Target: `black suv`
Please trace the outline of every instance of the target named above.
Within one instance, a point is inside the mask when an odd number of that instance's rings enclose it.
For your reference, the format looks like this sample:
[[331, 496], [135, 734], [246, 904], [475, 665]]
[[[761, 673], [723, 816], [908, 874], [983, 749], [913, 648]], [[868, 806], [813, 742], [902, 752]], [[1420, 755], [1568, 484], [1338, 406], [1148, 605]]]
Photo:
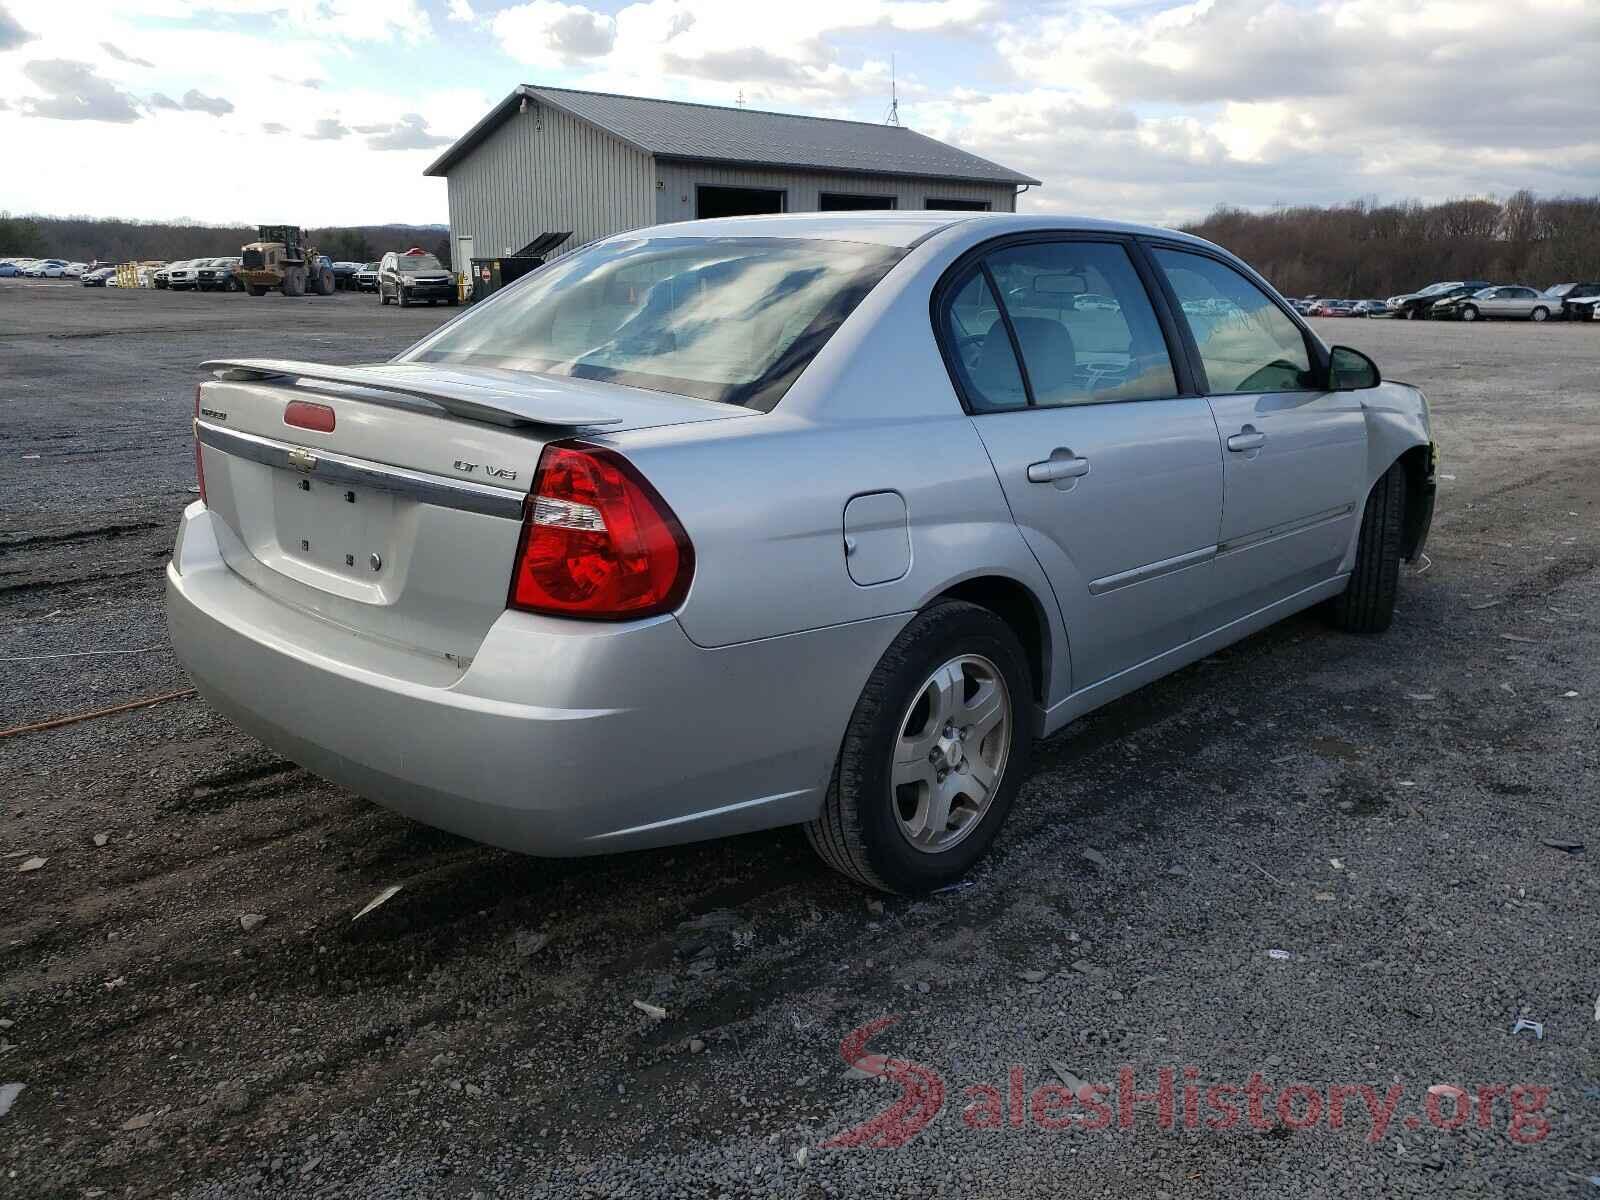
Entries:
[[381, 302], [386, 305], [394, 298], [403, 308], [415, 302], [427, 301], [430, 305], [443, 300], [453, 307], [458, 304], [457, 286], [453, 276], [433, 255], [413, 251], [404, 253], [390, 252], [383, 257], [378, 275], [378, 291]]
[[1493, 285], [1491, 280], [1435, 283], [1415, 293], [1402, 297], [1394, 303], [1391, 311], [1397, 319], [1422, 319], [1430, 316], [1434, 305], [1440, 301], [1469, 295]]

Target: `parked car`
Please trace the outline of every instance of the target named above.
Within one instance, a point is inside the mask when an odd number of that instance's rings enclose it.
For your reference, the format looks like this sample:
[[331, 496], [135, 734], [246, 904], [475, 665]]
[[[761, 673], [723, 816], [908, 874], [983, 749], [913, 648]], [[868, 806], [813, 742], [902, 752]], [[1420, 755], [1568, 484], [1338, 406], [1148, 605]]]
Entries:
[[1548, 319], [1554, 303], [1532, 287], [1518, 285], [1495, 285], [1465, 296], [1448, 298], [1435, 304], [1432, 315], [1442, 319], [1457, 319], [1469, 322], [1481, 319], [1510, 318], [1544, 321]]
[[417, 251], [402, 253], [391, 252], [385, 255], [380, 264], [378, 275], [378, 290], [381, 302], [386, 305], [393, 299], [402, 307], [424, 300], [431, 305], [443, 300], [453, 307], [459, 303], [455, 279], [433, 255]]
[[80, 278], [88, 264], [81, 262], [72, 262], [66, 264], [63, 269], [63, 276], [69, 278]]
[[[171, 644], [208, 702], [277, 752], [416, 819], [517, 851], [564, 856], [660, 846], [799, 822], [823, 860], [864, 885], [915, 894], [950, 883], [986, 852], [1030, 770], [1032, 739], [1299, 610], [1322, 604], [1338, 628], [1375, 633], [1390, 625], [1403, 560], [1420, 554], [1430, 526], [1436, 464], [1425, 397], [1349, 347], [1328, 349], [1252, 269], [1211, 243], [1167, 230], [1042, 215], [889, 212], [834, 214], [827, 226], [795, 215], [703, 221], [630, 231], [568, 254], [376, 367], [222, 357], [196, 393], [198, 499], [184, 511], [166, 581]], [[1091, 292], [1115, 297], [1118, 311], [1079, 312], [1061, 298]]]
[[1388, 305], [1385, 301], [1377, 299], [1366, 299], [1355, 302], [1357, 314], [1368, 318], [1390, 316]]
[[12, 263], [7, 262], [5, 263], [0, 263], [0, 278], [15, 277], [22, 275], [22, 271]]
[[355, 276], [357, 290], [364, 292], [376, 292], [378, 288], [378, 274], [381, 266], [381, 262], [370, 262], [362, 266]]
[[1600, 282], [1560, 283], [1546, 289], [1543, 295], [1558, 302], [1559, 308], [1552, 311], [1552, 315], [1565, 319], [1573, 319], [1573, 314], [1568, 304], [1584, 300], [1591, 300], [1600, 296]]
[[25, 274], [32, 278], [60, 278], [64, 276], [67, 263], [63, 260], [53, 259], [35, 261], [26, 269]]
[[343, 262], [337, 261], [332, 263], [332, 268], [334, 275], [336, 288], [342, 290], [353, 290], [355, 286], [355, 277], [363, 265], [355, 262]]
[[85, 271], [80, 278], [81, 285], [85, 287], [107, 287], [109, 282], [116, 274], [116, 268], [107, 266]]
[[1389, 306], [1395, 316], [1405, 319], [1423, 319], [1432, 315], [1433, 306], [1441, 300], [1468, 295], [1491, 285], [1490, 281], [1455, 281], [1432, 284], [1416, 293], [1400, 297]]
[[169, 274], [173, 269], [186, 268], [191, 260], [180, 260], [165, 265], [155, 270], [151, 278], [151, 286], [157, 289], [167, 289], [169, 285]]
[[167, 267], [167, 290], [197, 290], [199, 281], [198, 273], [201, 267], [208, 265], [213, 260], [205, 258], [197, 258]]
[[1600, 292], [1576, 298], [1568, 298], [1564, 301], [1563, 308], [1564, 319], [1570, 320], [1587, 321], [1600, 320]]
[[236, 274], [242, 262], [242, 258], [237, 256], [231, 257], [225, 256], [209, 260], [197, 269], [196, 275], [198, 288], [203, 291], [239, 291], [243, 288]]

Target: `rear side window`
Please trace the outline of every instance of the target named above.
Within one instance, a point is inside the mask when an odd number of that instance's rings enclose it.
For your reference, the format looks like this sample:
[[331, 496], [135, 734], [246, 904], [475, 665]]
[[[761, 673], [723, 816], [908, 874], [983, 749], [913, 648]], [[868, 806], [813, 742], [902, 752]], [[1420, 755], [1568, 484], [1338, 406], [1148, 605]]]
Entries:
[[1048, 407], [1165, 398], [1177, 395], [1177, 385], [1158, 320], [1126, 249], [1121, 244], [1073, 241], [1022, 243], [993, 251], [951, 295], [944, 310], [942, 331], [973, 412], [989, 412], [1031, 406]]
[[1209, 392], [1219, 394], [1317, 390], [1321, 384], [1313, 370], [1307, 345], [1301, 330], [1259, 287], [1233, 268], [1206, 256], [1156, 247], [1151, 252], [1169, 280], [1197, 346], [1207, 378]]
[[974, 411], [989, 412], [1025, 408], [1030, 403], [1006, 324], [983, 271], [973, 271], [964, 283], [954, 291], [945, 313], [943, 337], [953, 356], [965, 392]]

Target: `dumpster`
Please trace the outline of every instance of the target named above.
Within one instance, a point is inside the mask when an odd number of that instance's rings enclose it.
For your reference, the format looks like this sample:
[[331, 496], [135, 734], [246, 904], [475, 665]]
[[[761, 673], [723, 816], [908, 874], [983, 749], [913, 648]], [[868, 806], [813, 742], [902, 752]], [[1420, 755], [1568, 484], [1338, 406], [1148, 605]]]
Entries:
[[475, 257], [471, 260], [471, 300], [475, 302], [481, 300], [543, 265], [549, 252], [572, 236], [569, 231], [543, 234], [514, 254], [483, 258]]

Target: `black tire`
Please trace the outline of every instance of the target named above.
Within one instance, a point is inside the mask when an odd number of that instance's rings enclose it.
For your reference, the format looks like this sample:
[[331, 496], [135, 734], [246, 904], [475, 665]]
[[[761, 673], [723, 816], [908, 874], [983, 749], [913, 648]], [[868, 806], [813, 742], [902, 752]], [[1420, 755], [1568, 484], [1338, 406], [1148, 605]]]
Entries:
[[268, 288], [263, 285], [249, 285], [248, 290], [249, 295], [253, 297], [259, 297], [263, 295], [267, 292]]
[[1463, 322], [1473, 322], [1479, 319], [1479, 313], [1476, 307], [1471, 305], [1466, 305], [1461, 309], [1460, 318]]
[[411, 300], [405, 291], [403, 285], [397, 285], [396, 292], [396, 299], [399, 307], [403, 308], [411, 306]]
[[[1032, 746], [1032, 686], [1025, 653], [1011, 628], [990, 610], [962, 601], [943, 601], [918, 614], [885, 653], [873, 671], [852, 713], [820, 817], [805, 827], [808, 840], [826, 864], [855, 881], [885, 892], [916, 895], [950, 884], [968, 872], [990, 847], [1030, 769]], [[969, 832], [947, 850], [927, 851], [915, 848], [901, 831], [889, 774], [904, 717], [933, 671], [960, 655], [980, 655], [996, 668], [1011, 701], [1010, 737], [995, 792]]]
[[457, 307], [459, 303], [459, 298], [455, 296], [451, 296], [447, 301], [447, 305], [451, 307]]
[[1335, 627], [1351, 633], [1380, 633], [1390, 628], [1398, 589], [1408, 479], [1403, 466], [1396, 461], [1371, 489], [1363, 512], [1354, 567], [1345, 592], [1329, 601], [1326, 615]]
[[1550, 314], [1547, 308], [1541, 307], [1536, 307], [1530, 315], [1530, 319], [1535, 322], [1543, 322], [1547, 320]]
[[377, 289], [381, 305], [387, 306], [390, 302], [390, 299], [387, 293], [381, 286]]

